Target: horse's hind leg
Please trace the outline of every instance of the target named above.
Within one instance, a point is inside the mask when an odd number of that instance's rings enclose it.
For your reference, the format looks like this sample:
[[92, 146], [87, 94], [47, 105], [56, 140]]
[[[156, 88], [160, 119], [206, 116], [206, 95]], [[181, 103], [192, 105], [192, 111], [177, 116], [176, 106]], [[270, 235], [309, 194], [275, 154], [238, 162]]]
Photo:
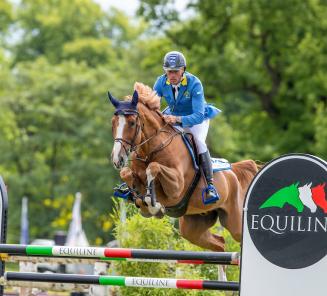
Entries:
[[218, 210], [219, 220], [222, 226], [228, 230], [233, 238], [237, 241], [240, 242], [242, 237], [242, 210], [237, 208], [236, 209], [233, 210], [233, 212], [231, 208], [229, 213], [228, 214], [225, 210], [219, 209]]
[[213, 226], [217, 219], [217, 214], [214, 210], [205, 215], [188, 215], [184, 216], [179, 219], [180, 229], [181, 235], [186, 239], [192, 243], [203, 248], [208, 249], [214, 251], [219, 251], [223, 252], [225, 249], [225, 241], [223, 237], [217, 235], [210, 232], [209, 228]]

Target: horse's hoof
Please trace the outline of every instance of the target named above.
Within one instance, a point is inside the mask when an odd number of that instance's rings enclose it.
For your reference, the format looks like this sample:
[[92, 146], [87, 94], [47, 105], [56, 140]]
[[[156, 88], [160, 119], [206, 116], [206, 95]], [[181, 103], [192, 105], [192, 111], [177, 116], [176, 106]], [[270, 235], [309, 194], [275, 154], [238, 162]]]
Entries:
[[161, 207], [161, 208], [157, 214], [156, 213], [155, 218], [160, 219], [162, 219], [165, 215], [165, 211], [164, 207]]
[[149, 218], [153, 216], [148, 212], [144, 212], [140, 211], [140, 214], [145, 218]]

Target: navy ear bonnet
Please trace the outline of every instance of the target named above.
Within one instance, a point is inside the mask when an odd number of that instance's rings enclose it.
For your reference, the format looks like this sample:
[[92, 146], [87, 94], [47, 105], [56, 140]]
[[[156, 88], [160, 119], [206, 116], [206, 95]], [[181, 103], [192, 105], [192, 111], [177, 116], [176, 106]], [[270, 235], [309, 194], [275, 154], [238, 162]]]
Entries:
[[134, 91], [133, 96], [131, 101], [120, 101], [112, 96], [110, 93], [111, 92], [108, 92], [108, 96], [110, 101], [113, 105], [115, 108], [115, 115], [129, 115], [138, 114], [137, 107], [138, 99], [138, 95], [137, 91]]

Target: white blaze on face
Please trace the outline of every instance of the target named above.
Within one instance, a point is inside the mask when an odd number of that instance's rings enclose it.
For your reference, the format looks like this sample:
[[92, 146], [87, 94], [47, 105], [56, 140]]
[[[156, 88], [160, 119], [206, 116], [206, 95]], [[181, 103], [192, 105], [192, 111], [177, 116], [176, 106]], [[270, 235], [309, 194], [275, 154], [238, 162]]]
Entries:
[[[123, 115], [119, 115], [119, 119], [117, 128], [116, 133], [116, 138], [122, 138], [125, 124], [126, 124], [126, 120], [124, 116]], [[113, 162], [116, 164], [118, 164], [119, 160], [119, 154], [121, 150], [122, 146], [122, 145], [119, 141], [115, 141], [113, 149], [112, 158]]]
[[309, 184], [308, 184], [298, 188], [299, 190], [299, 197], [303, 204], [310, 209], [311, 213], [315, 213], [317, 209], [317, 205], [314, 202], [312, 198], [311, 185], [313, 184], [311, 183]]

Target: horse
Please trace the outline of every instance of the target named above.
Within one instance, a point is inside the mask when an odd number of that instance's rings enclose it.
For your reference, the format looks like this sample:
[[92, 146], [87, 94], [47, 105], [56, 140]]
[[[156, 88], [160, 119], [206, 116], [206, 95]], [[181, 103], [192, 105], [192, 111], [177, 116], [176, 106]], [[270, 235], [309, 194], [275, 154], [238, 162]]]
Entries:
[[[246, 192], [252, 180], [258, 171], [258, 167], [254, 160], [245, 160], [231, 164], [231, 169], [214, 173], [214, 183], [220, 196], [219, 202], [205, 205], [201, 198], [202, 191], [206, 184], [204, 178], [200, 176], [198, 182], [193, 182], [197, 175], [192, 158], [182, 138], [182, 133], [169, 124], [165, 123], [160, 108], [160, 99], [151, 88], [141, 83], [135, 82], [133, 96], [126, 97], [123, 101], [117, 99], [108, 92], [109, 98], [115, 109], [115, 113], [112, 119], [112, 133], [114, 141], [111, 157], [114, 167], [120, 171], [120, 177], [133, 192], [133, 200], [143, 216], [161, 218], [177, 205], [181, 205], [186, 194], [190, 197], [183, 210], [172, 211], [172, 216], [179, 218], [179, 229], [181, 236], [197, 246], [214, 251], [223, 252], [225, 248], [225, 241], [223, 237], [209, 231], [219, 218], [221, 225], [227, 229], [235, 240], [240, 242], [242, 234], [242, 210]], [[194, 188], [190, 189], [192, 183]], [[131, 162], [130, 166], [126, 165]]]

